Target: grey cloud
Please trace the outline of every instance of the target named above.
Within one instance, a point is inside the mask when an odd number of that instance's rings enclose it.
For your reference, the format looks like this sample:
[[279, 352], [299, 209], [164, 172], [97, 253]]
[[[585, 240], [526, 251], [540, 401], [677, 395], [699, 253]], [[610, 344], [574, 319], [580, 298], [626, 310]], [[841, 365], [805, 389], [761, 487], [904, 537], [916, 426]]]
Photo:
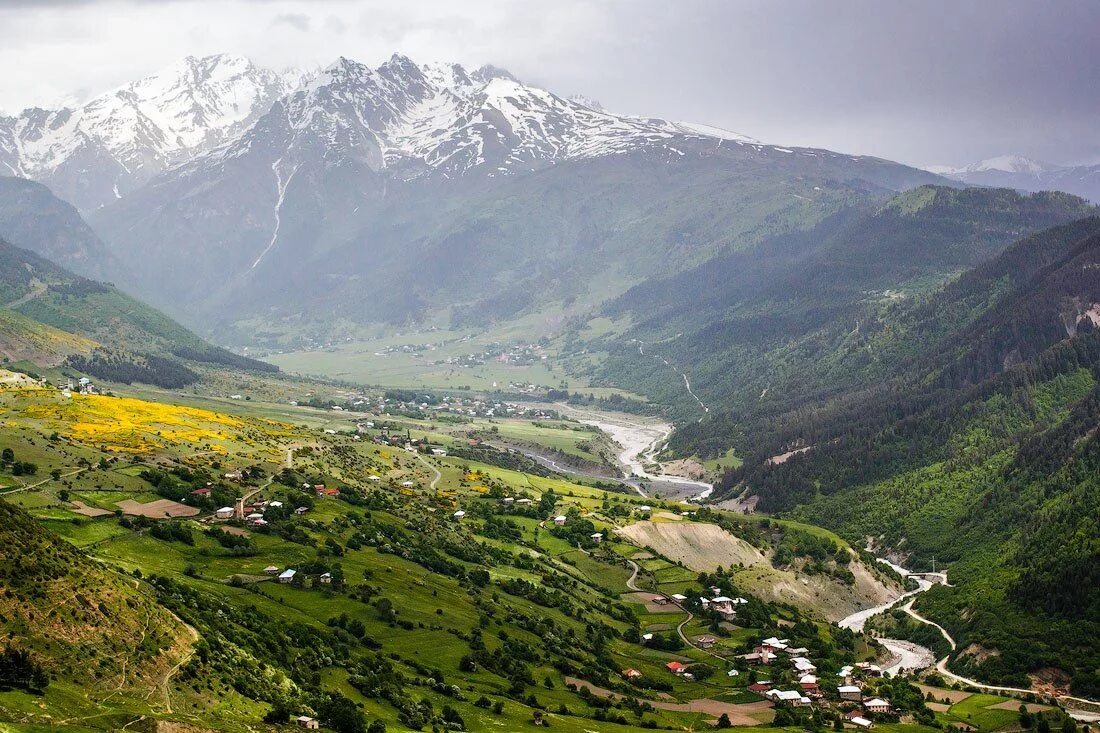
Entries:
[[[36, 95], [62, 96], [80, 88], [104, 89], [152, 71], [187, 53], [240, 52], [270, 66], [324, 65], [340, 54], [376, 64], [397, 50], [416, 59], [453, 60], [473, 67], [489, 62], [512, 70], [518, 77], [562, 93], [584, 93], [616, 111], [698, 121], [739, 131], [767, 141], [826, 147], [919, 163], [960, 163], [1011, 151], [1061, 163], [1100, 157], [1100, 43], [1100, 4], [1092, 0], [988, 0], [907, 2], [874, 0], [676, 0], [556, 0], [550, 13], [544, 5], [503, 0], [421, 0], [415, 3], [377, 0], [47, 0], [47, 4], [0, 0], [0, 20], [10, 39], [0, 53], [0, 107], [17, 109]], [[287, 44], [287, 34], [309, 29], [297, 41]]]
[[276, 16], [273, 21], [273, 25], [284, 24], [303, 32], [308, 32], [311, 27], [311, 20], [309, 16], [301, 13], [285, 13]]

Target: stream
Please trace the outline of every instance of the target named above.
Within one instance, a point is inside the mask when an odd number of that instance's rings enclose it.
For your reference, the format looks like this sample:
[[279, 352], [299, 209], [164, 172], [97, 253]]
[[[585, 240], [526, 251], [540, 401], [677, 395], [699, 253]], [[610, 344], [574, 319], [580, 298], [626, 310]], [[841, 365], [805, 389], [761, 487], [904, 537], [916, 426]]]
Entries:
[[[905, 640], [878, 638], [878, 642], [898, 658], [891, 666], [884, 668], [884, 672], [893, 675], [903, 672], [918, 670], [930, 667], [935, 664], [935, 655], [930, 649]], [[918, 588], [907, 592], [895, 599], [884, 604], [856, 612], [838, 622], [839, 626], [855, 631], [862, 631], [868, 619], [893, 607], [898, 604], [931, 588], [933, 583], [921, 577], [912, 576], [918, 584]], [[910, 571], [879, 557], [878, 561], [890, 567], [903, 576], [910, 577]]]

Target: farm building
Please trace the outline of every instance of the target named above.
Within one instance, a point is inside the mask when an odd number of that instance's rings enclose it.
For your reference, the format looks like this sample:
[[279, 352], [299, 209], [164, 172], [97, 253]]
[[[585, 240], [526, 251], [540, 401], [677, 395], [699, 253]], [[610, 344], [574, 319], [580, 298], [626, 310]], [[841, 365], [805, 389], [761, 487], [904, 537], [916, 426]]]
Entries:
[[296, 571], [292, 569], [287, 569], [281, 573], [278, 577], [279, 583], [290, 583], [296, 575]]

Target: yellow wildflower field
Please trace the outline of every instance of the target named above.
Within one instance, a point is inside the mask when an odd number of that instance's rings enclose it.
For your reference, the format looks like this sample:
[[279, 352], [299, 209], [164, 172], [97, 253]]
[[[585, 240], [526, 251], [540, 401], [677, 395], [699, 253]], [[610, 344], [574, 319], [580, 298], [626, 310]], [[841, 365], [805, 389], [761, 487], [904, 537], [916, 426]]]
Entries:
[[272, 423], [268, 425], [198, 408], [153, 402], [134, 398], [74, 394], [67, 398], [54, 389], [19, 390], [16, 400], [4, 399], [5, 424], [33, 424], [44, 432], [56, 432], [61, 436], [83, 444], [104, 447], [111, 452], [147, 453], [160, 448], [182, 445], [201, 446], [212, 452], [225, 452], [230, 445], [263, 444], [287, 427]]

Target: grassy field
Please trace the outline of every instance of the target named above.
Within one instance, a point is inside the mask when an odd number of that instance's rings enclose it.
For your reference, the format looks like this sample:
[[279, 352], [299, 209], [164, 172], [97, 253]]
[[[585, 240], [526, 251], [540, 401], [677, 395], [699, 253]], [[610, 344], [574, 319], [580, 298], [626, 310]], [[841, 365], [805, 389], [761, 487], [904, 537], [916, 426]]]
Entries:
[[[465, 458], [417, 453], [371, 441], [377, 431], [354, 432], [354, 416], [275, 403], [135, 390], [127, 396], [64, 400], [47, 389], [0, 391], [5, 413], [0, 443], [39, 465], [34, 484], [0, 470], [0, 477], [16, 489], [4, 500], [29, 512], [40, 527], [91, 557], [112, 582], [172, 610], [165, 631], [196, 634], [186, 661], [119, 683], [89, 685], [71, 670], [72, 653], [24, 625], [43, 660], [57, 670], [44, 695], [0, 691], [0, 730], [140, 730], [143, 716], [225, 731], [268, 730], [262, 719], [277, 701], [291, 704], [295, 713], [315, 711], [336, 694], [391, 730], [408, 730], [412, 708], [427, 712], [420, 729], [441, 725], [445, 709], [462, 718], [468, 731], [526, 730], [537, 714], [562, 731], [620, 731], [652, 726], [682, 730], [708, 729], [713, 713], [605, 702], [568, 686], [567, 678], [579, 678], [624, 697], [672, 705], [707, 699], [734, 712], [757, 699], [745, 690], [750, 674], [730, 678], [723, 672], [735, 662], [689, 646], [670, 651], [644, 645], [637, 636], [648, 631], [670, 634], [688, 615], [676, 606], [657, 614], [628, 592], [629, 558], [642, 551], [614, 531], [636, 520], [641, 503], [678, 515], [683, 506]], [[196, 486], [226, 497], [248, 494], [250, 503], [282, 502], [262, 509], [268, 526], [212, 520], [209, 502], [195, 518], [156, 522], [116, 516], [112, 510], [120, 497], [146, 502], [174, 491], [190, 502]], [[459, 446], [469, 431], [497, 427], [499, 435], [567, 452], [591, 435], [568, 424], [493, 420], [463, 426], [394, 417], [390, 425], [432, 445]], [[723, 624], [715, 653], [729, 658], [766, 634], [807, 628], [830, 645], [831, 637], [791, 608], [760, 601], [760, 624]], [[655, 554], [641, 561], [640, 586], [663, 593], [705, 594], [696, 572]], [[694, 683], [664, 669], [671, 659], [716, 667], [714, 676]], [[982, 730], [995, 730], [1006, 712], [977, 707], [956, 711]], [[122, 604], [112, 620], [140, 640], [143, 617]], [[57, 588], [58, 609], [88, 613], [81, 596]], [[698, 616], [683, 629], [688, 638], [714, 633], [710, 620]], [[269, 567], [298, 570], [295, 583], [281, 584], [264, 571]], [[630, 684], [621, 674], [627, 667], [639, 670], [657, 689]], [[75, 514], [73, 501], [112, 512], [96, 519]], [[503, 497], [530, 498], [538, 509], [506, 508]], [[317, 498], [316, 484], [340, 488], [340, 497]], [[53, 480], [52, 469], [84, 466], [81, 473]], [[770, 709], [746, 708], [761, 725], [771, 720]], [[14, 613], [5, 610], [0, 631], [12, 632]], [[836, 651], [836, 660], [856, 660], [857, 648]], [[232, 468], [249, 470], [245, 479], [223, 477]], [[546, 519], [559, 514], [569, 517], [561, 529]]]
[[366, 340], [339, 343], [320, 348], [266, 355], [265, 359], [291, 374], [396, 388], [420, 388], [446, 390], [512, 391], [510, 384], [530, 384], [590, 393], [600, 398], [615, 394], [645, 400], [624, 390], [592, 386], [576, 375], [601, 358], [599, 353], [562, 360], [553, 341], [540, 352], [546, 357], [533, 363], [506, 362], [500, 357], [513, 345], [530, 343], [532, 331], [528, 323], [518, 322], [487, 332], [464, 332], [441, 330], [386, 335]]

